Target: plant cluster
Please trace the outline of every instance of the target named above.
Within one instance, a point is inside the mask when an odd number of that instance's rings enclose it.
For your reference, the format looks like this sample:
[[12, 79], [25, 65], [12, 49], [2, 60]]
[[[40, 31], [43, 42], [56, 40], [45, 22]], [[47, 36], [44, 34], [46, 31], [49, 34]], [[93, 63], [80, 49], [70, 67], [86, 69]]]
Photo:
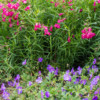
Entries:
[[[33, 76], [29, 76], [24, 73], [24, 74], [20, 76], [19, 73], [14, 79], [14, 81], [9, 81], [7, 82], [8, 86], [7, 89], [4, 83], [2, 83], [1, 87], [2, 97], [6, 100], [16, 100], [14, 99], [23, 100], [76, 100], [74, 99], [81, 100], [99, 100], [100, 98], [100, 76], [98, 68], [95, 64], [96, 64], [96, 59], [94, 59], [93, 64], [92, 66], [85, 66], [84, 68], [78, 67], [75, 71], [73, 67], [71, 70], [67, 70], [66, 72], [61, 72], [57, 67], [56, 69], [50, 65], [47, 66], [48, 73], [46, 74], [48, 75], [43, 75], [40, 70], [38, 73], [35, 73], [35, 77], [33, 79]], [[43, 61], [39, 58], [40, 63]]]

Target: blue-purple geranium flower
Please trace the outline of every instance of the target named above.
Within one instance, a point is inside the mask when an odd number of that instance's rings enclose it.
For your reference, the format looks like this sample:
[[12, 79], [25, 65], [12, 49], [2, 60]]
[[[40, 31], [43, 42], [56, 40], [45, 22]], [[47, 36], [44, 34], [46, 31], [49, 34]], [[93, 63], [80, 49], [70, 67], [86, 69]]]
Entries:
[[38, 62], [42, 62], [43, 60], [44, 59], [40, 57], [39, 59], [38, 57]]
[[94, 58], [93, 64], [96, 64], [96, 59]]
[[50, 94], [47, 90], [45, 94], [46, 98], [49, 98], [50, 96]]
[[36, 80], [37, 83], [41, 83], [42, 81], [42, 77], [38, 77]]
[[31, 80], [30, 82], [29, 80], [29, 86], [33, 85], [32, 84]]
[[68, 74], [70, 73], [66, 73], [65, 75], [64, 73], [64, 80], [67, 81], [71, 81], [72, 80], [71, 75]]
[[22, 92], [22, 87], [19, 86], [17, 89], [18, 89], [18, 94], [21, 94]]
[[79, 71], [76, 72], [80, 75], [82, 71], [82, 68], [80, 66], [76, 69]]
[[22, 65], [26, 65], [26, 58], [22, 63]]

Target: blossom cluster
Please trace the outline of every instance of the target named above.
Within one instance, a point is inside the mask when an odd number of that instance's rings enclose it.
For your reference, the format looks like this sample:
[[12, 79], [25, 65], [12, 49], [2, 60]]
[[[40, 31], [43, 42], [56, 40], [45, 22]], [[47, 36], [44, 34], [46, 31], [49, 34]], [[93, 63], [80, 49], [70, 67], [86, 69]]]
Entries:
[[[25, 0], [19, 0], [15, 3], [13, 3], [13, 0], [10, 2], [12, 3], [8, 2], [7, 4], [0, 3], [0, 12], [3, 12], [1, 13], [2, 17], [2, 21], [4, 22], [8, 22], [9, 23], [9, 27], [13, 27], [15, 25], [19, 26], [20, 22], [19, 19], [20, 11], [21, 3], [22, 1], [24, 5], [25, 4], [28, 2]], [[24, 10], [26, 11], [30, 9], [30, 5], [28, 5]]]
[[96, 35], [97, 34], [93, 33], [91, 27], [87, 28], [89, 29], [85, 28], [81, 31], [82, 33], [81, 37], [83, 38], [81, 39], [90, 39]]

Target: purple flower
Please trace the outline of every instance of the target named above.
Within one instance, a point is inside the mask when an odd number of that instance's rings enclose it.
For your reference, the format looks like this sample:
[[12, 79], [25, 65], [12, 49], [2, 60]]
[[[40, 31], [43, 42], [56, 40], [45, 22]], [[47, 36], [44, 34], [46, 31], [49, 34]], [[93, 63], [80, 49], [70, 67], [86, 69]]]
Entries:
[[76, 69], [79, 71], [76, 72], [80, 75], [82, 71], [82, 68], [80, 66]]
[[45, 94], [47, 99], [48, 98], [50, 97], [50, 94], [47, 90]]
[[95, 95], [100, 94], [100, 88], [98, 88], [94, 93]]
[[73, 67], [71, 70], [71, 74], [74, 75], [75, 75], [75, 72]]
[[5, 99], [6, 100], [10, 100], [9, 96], [11, 95], [6, 91], [4, 91], [2, 96], [4, 100]]
[[55, 75], [58, 75], [58, 68], [57, 66], [54, 72]]
[[47, 68], [48, 71], [52, 73], [53, 72], [55, 71], [54, 67], [53, 67], [50, 65], [48, 65]]
[[12, 81], [8, 81], [8, 85], [13, 87], [13, 82]]
[[29, 80], [29, 86], [33, 85], [32, 84], [31, 80], [30, 82]]
[[36, 80], [37, 83], [41, 83], [42, 81], [42, 77], [38, 77]]
[[81, 78], [82, 77], [79, 77], [75, 79], [77, 80], [73, 83], [75, 84], [78, 84], [80, 82]]
[[98, 100], [98, 98], [99, 97], [95, 96], [91, 99], [94, 100]]
[[70, 75], [68, 74], [70, 73], [66, 73], [65, 75], [64, 73], [64, 80], [67, 81], [71, 81], [72, 79]]
[[26, 58], [22, 63], [22, 65], [26, 65]]
[[19, 81], [20, 79], [20, 75], [18, 73], [16, 77], [15, 76], [15, 81]]
[[93, 89], [93, 85], [94, 87], [98, 82], [100, 78], [99, 76], [95, 76], [91, 82], [90, 89], [91, 90]]
[[41, 76], [41, 71], [38, 72], [39, 76]]
[[5, 84], [3, 82], [1, 86], [1, 91], [5, 91], [6, 89]]
[[17, 89], [18, 89], [18, 94], [21, 94], [22, 92], [22, 87], [19, 86]]
[[67, 91], [63, 88], [65, 87], [61, 87], [62, 92]]
[[42, 90], [41, 91], [41, 98], [43, 99], [44, 98], [44, 94]]
[[91, 80], [93, 76], [92, 72], [89, 76], [90, 76], [89, 80]]
[[93, 68], [94, 73], [98, 72], [98, 69], [96, 65], [92, 65], [92, 70]]
[[96, 64], [96, 59], [94, 58], [93, 64]]
[[44, 59], [40, 57], [39, 59], [38, 57], [38, 62], [42, 62], [43, 60]]
[[[81, 94], [78, 95], [81, 97], [83, 97], [83, 95]], [[86, 98], [82, 99], [83, 100]]]
[[80, 83], [84, 85], [86, 84], [87, 80], [81, 80]]
[[88, 98], [84, 98], [81, 100], [88, 100]]
[[19, 87], [19, 83], [20, 82], [16, 83], [16, 89], [20, 88]]

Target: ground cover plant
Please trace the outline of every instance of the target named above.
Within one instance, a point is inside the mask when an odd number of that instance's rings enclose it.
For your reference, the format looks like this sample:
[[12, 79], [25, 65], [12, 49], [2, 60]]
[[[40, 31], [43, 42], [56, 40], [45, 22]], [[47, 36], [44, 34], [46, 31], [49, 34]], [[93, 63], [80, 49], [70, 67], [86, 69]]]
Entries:
[[[15, 77], [13, 81], [12, 80], [7, 82], [6, 86], [5, 85], [3, 82], [1, 86], [2, 97], [6, 100], [77, 100], [99, 100], [100, 98], [100, 76], [98, 67], [94, 64], [96, 64], [96, 59], [94, 59], [93, 64], [92, 66], [86, 66], [82, 69], [79, 65], [76, 71], [75, 71], [73, 67], [71, 70], [67, 70], [66, 72], [61, 72], [56, 66], [56, 69], [50, 65], [47, 66], [47, 68], [48, 72], [46, 76], [43, 75], [40, 70], [38, 73], [35, 73], [35, 77], [28, 75], [24, 73], [20, 76], [19, 74]], [[41, 64], [42, 61], [43, 60], [39, 60]], [[26, 63], [24, 62], [23, 64], [25, 65]], [[7, 86], [7, 89], [6, 87]]]
[[[32, 98], [40, 100], [41, 99], [60, 100], [65, 100], [68, 98], [73, 100], [77, 98], [85, 100], [99, 100], [100, 89], [98, 87], [100, 87], [99, 84], [100, 77], [99, 72], [100, 40], [100, 10], [99, 12], [100, 6], [100, 0], [59, 0], [37, 0], [22, 0], [0, 0], [0, 77], [1, 93], [4, 99], [9, 99], [13, 100], [18, 99], [25, 100], [26, 97], [27, 100], [31, 100]], [[92, 82], [91, 78], [97, 81], [93, 84], [97, 86], [92, 92], [91, 87]], [[33, 81], [28, 83], [34, 85], [25, 88], [27, 81]], [[7, 85], [7, 82], [12, 79], [17, 75], [13, 82], [11, 82]], [[14, 86], [10, 90], [8, 86], [9, 84]], [[96, 62], [96, 57], [98, 61], [94, 66], [95, 63], [91, 64], [92, 61]], [[75, 87], [79, 87], [77, 91], [75, 94]], [[41, 70], [42, 74], [36, 74]], [[21, 83], [18, 82], [21, 75]], [[18, 90], [18, 96], [14, 87]], [[94, 94], [94, 92], [97, 89], [98, 93]], [[62, 86], [63, 91], [64, 92], [60, 91]], [[79, 90], [84, 92], [80, 94]], [[74, 67], [75, 73], [72, 72]], [[5, 85], [7, 86], [7, 90], [6, 92]], [[74, 85], [75, 80], [78, 81]], [[34, 91], [30, 90], [34, 87]], [[21, 88], [19, 85], [20, 83], [22, 86]], [[64, 72], [67, 70], [66, 75]], [[94, 71], [89, 73], [90, 70]], [[46, 91], [46, 87], [49, 86]], [[74, 86], [71, 89], [70, 86]], [[36, 84], [36, 82], [39, 83], [41, 84]], [[97, 69], [96, 65], [99, 67]], [[42, 95], [42, 99], [41, 97], [40, 93]], [[68, 97], [69, 93], [71, 95]], [[49, 70], [49, 73], [46, 71]], [[86, 66], [82, 68], [82, 66]], [[51, 89], [49, 92], [49, 88]], [[7, 92], [11, 92], [10, 94]], [[66, 77], [67, 79], [63, 78]], [[51, 92], [56, 91], [58, 92]], [[59, 70], [59, 75], [58, 73]], [[82, 70], [82, 75], [81, 73]]]

